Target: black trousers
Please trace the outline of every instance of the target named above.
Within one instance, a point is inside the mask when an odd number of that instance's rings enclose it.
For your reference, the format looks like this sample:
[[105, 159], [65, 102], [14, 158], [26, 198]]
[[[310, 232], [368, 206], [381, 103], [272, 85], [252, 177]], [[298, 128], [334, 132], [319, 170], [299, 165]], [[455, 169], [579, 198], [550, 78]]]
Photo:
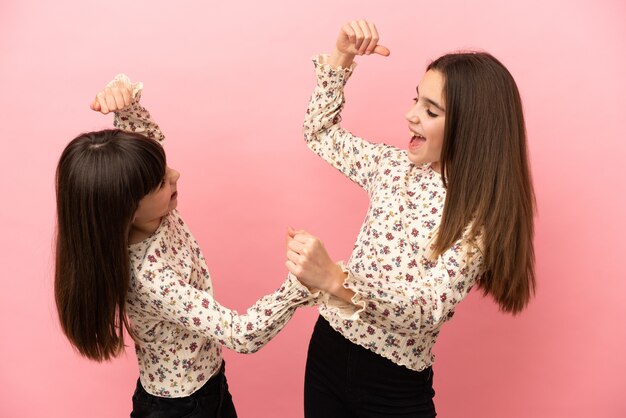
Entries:
[[326, 320], [320, 316], [315, 326], [309, 346], [305, 377], [305, 390], [304, 397], [306, 418], [351, 418], [426, 417], [430, 418], [436, 416], [434, 403], [433, 376], [432, 368], [417, 372], [396, 364], [389, 360], [348, 340], [332, 328]]
[[225, 375], [225, 364], [223, 363], [219, 372], [208, 381], [198, 390], [189, 396], [178, 398], [166, 398], [153, 395], [146, 392], [139, 380], [132, 399], [133, 405], [133, 410], [130, 415], [131, 418], [229, 418], [237, 418], [237, 416]]

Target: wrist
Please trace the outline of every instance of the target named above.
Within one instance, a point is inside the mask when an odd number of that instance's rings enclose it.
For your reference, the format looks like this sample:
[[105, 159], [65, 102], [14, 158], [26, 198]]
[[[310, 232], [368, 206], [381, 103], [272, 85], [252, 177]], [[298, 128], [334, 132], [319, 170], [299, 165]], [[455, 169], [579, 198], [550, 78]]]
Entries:
[[339, 265], [333, 263], [333, 266], [327, 282], [324, 287], [324, 289], [326, 292], [336, 296], [341, 293], [344, 289], [343, 284], [348, 275]]
[[340, 67], [346, 69], [344, 68], [349, 68], [352, 64], [354, 60], [355, 55], [353, 54], [341, 52], [336, 47], [335, 49], [328, 59], [328, 64], [335, 69]]

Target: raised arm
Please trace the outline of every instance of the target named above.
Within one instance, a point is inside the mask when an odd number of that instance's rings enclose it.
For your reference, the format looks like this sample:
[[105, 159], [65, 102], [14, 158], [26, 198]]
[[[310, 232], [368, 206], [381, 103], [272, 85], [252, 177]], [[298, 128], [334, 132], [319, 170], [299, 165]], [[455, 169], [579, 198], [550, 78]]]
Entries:
[[115, 127], [124, 131], [139, 133], [163, 143], [165, 138], [159, 127], [152, 119], [149, 112], [140, 103], [141, 94], [144, 84], [140, 82], [132, 83], [128, 76], [124, 74], [118, 74], [114, 79], [105, 86], [105, 88], [98, 92], [91, 104], [90, 108], [103, 114], [107, 114], [111, 112], [115, 112], [114, 123]]
[[321, 55], [314, 58], [315, 72], [317, 81], [306, 112], [304, 123], [304, 136], [309, 148], [352, 180], [367, 190], [375, 173], [381, 155], [390, 148], [384, 145], [370, 143], [341, 128], [341, 112], [345, 101], [343, 89], [355, 66], [352, 62], [355, 55], [360, 55], [372, 52], [387, 56], [390, 52], [384, 47], [377, 45], [378, 36], [374, 25], [363, 21], [363, 29], [358, 21], [345, 24], [340, 31], [335, 50], [331, 56]]

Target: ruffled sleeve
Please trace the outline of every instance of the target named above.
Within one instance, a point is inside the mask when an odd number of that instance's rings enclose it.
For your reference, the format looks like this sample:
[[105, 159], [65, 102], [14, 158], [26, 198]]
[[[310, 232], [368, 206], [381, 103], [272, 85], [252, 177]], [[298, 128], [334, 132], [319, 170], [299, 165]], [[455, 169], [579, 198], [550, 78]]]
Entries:
[[115, 112], [114, 123], [115, 127], [124, 131], [139, 133], [149, 138], [154, 139], [163, 144], [165, 138], [158, 125], [152, 119], [150, 114], [147, 109], [140, 104], [141, 93], [143, 89], [143, 83], [139, 82], [133, 83], [127, 75], [123, 74], [118, 74], [112, 81], [107, 84], [107, 87], [114, 87], [125, 86], [130, 87], [132, 94], [132, 103], [127, 107], [119, 111]]
[[352, 320], [358, 319], [387, 330], [402, 333], [410, 333], [437, 328], [440, 324], [451, 318], [456, 307], [476, 283], [482, 264], [482, 255], [475, 245], [464, 244], [460, 241], [436, 259], [436, 265], [425, 274], [417, 275], [413, 281], [394, 280], [381, 274], [378, 278], [365, 281], [342, 265], [343, 270], [348, 274], [342, 286], [355, 292], [350, 303], [331, 296], [325, 296], [325, 304], [343, 319]]

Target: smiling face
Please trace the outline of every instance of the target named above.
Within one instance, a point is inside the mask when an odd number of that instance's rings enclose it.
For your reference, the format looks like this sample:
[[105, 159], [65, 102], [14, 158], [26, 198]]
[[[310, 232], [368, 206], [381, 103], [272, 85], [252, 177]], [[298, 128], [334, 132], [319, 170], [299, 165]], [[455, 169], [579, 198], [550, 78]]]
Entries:
[[160, 186], [149, 194], [143, 197], [140, 201], [133, 220], [133, 226], [144, 225], [159, 220], [177, 207], [177, 181], [180, 177], [180, 173], [170, 167], [166, 167], [166, 173]]
[[411, 137], [408, 149], [408, 159], [415, 164], [432, 163], [433, 169], [440, 172], [441, 151], [443, 144], [445, 120], [444, 81], [443, 75], [439, 71], [428, 70], [422, 79], [417, 89], [417, 96], [414, 104], [405, 115], [408, 122]]

